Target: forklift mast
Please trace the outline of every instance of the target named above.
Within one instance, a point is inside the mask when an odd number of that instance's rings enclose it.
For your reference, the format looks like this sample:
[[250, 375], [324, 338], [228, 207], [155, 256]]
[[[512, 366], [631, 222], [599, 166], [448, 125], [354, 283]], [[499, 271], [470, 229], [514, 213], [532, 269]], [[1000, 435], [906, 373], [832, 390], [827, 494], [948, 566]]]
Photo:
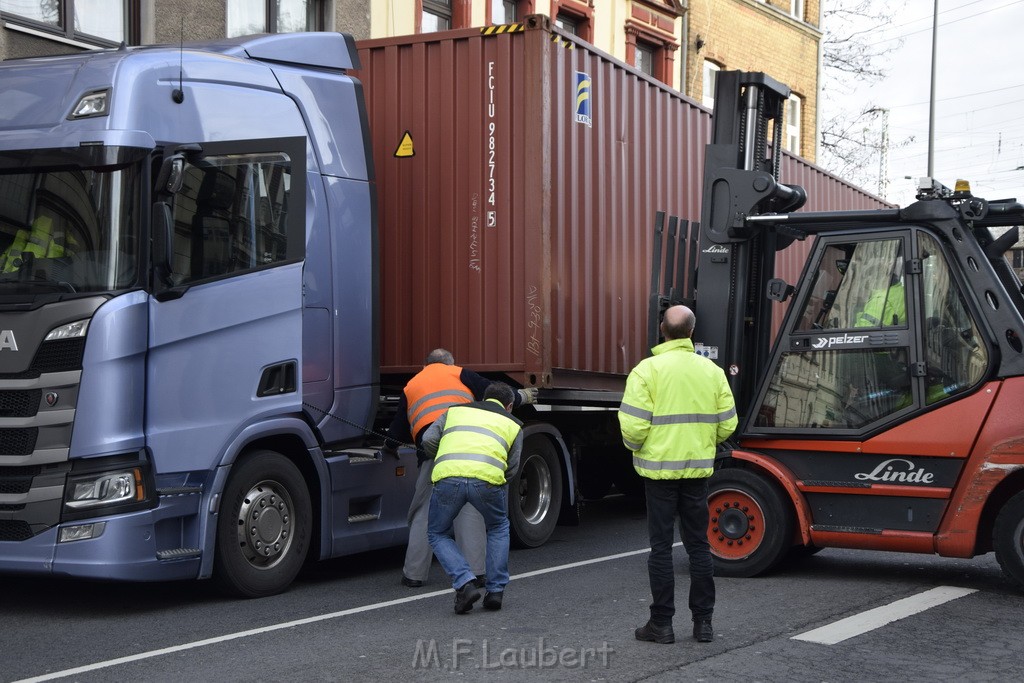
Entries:
[[807, 201], [803, 187], [780, 184], [781, 144], [784, 127], [783, 110], [791, 89], [764, 74], [722, 70], [717, 77], [712, 139], [706, 150], [702, 205], [700, 247], [696, 277], [696, 327], [694, 341], [726, 370], [739, 412], [745, 411], [756, 388], [759, 368], [764, 366], [769, 352], [771, 329], [771, 299], [781, 299], [786, 295], [769, 287], [774, 277], [775, 254], [802, 234], [783, 225], [750, 223], [747, 218], [765, 213], [784, 213], [798, 209]]

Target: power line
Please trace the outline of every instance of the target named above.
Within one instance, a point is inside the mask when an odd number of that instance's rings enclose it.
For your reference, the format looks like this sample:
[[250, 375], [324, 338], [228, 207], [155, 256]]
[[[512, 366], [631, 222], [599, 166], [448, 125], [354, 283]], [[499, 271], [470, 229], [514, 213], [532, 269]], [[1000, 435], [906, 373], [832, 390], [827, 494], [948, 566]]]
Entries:
[[[1016, 0], [1001, 6], [982, 11], [976, 12], [971, 15], [939, 24], [940, 27], [944, 27], [970, 19], [1015, 5], [1020, 4], [1021, 0]], [[864, 47], [871, 47], [889, 42], [892, 42], [913, 35], [926, 32], [930, 32], [933, 28], [930, 27], [913, 31], [871, 43], [866, 43]]]

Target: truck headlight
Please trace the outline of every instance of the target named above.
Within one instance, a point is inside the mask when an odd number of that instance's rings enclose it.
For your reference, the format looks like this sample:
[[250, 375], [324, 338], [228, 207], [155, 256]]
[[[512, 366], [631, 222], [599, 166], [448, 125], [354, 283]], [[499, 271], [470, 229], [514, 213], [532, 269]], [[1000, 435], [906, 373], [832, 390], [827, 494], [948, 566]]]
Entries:
[[127, 502], [142, 502], [145, 498], [142, 472], [138, 467], [129, 470], [85, 475], [69, 478], [65, 496], [65, 506], [74, 511]]
[[54, 341], [84, 337], [87, 331], [89, 323], [89, 319], [82, 320], [62, 325], [50, 331], [46, 336], [44, 341]]

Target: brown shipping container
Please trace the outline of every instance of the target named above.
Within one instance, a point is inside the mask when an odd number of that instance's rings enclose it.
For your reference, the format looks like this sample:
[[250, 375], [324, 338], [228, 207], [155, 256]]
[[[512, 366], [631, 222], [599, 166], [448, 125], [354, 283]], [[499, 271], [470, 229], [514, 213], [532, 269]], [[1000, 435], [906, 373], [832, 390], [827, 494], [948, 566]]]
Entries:
[[[550, 20], [538, 14], [511, 28], [472, 29], [359, 42], [358, 46], [376, 169], [381, 266], [381, 375], [417, 372], [426, 353], [436, 347], [450, 348], [459, 364], [481, 372], [503, 373], [521, 384], [570, 389], [622, 389], [623, 377], [648, 352], [646, 332], [654, 217], [657, 210], [698, 222], [704, 148], [710, 137], [710, 112], [665, 85], [551, 26]], [[783, 179], [806, 186], [809, 210], [882, 207], [878, 199], [796, 158], [785, 159]]]

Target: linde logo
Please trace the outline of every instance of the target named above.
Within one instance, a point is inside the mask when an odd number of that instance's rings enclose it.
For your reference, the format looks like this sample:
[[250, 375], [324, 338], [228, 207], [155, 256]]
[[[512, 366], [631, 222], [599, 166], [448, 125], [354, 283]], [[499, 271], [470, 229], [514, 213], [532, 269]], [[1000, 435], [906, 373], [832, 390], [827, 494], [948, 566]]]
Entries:
[[729, 254], [730, 252], [729, 248], [725, 246], [719, 245], [712, 245], [703, 250], [703, 253], [708, 254]]
[[17, 343], [14, 334], [12, 330], [0, 330], [0, 350], [8, 349], [14, 351], [18, 351]]
[[871, 473], [858, 473], [854, 475], [855, 479], [863, 481], [903, 482], [929, 484], [934, 482], [934, 475], [921, 468], [917, 468], [910, 460], [895, 458], [881, 462]]
[[843, 334], [830, 337], [820, 337], [810, 345], [815, 349], [830, 348], [834, 346], [838, 346], [862, 343], [869, 339], [869, 335], [857, 335]]

